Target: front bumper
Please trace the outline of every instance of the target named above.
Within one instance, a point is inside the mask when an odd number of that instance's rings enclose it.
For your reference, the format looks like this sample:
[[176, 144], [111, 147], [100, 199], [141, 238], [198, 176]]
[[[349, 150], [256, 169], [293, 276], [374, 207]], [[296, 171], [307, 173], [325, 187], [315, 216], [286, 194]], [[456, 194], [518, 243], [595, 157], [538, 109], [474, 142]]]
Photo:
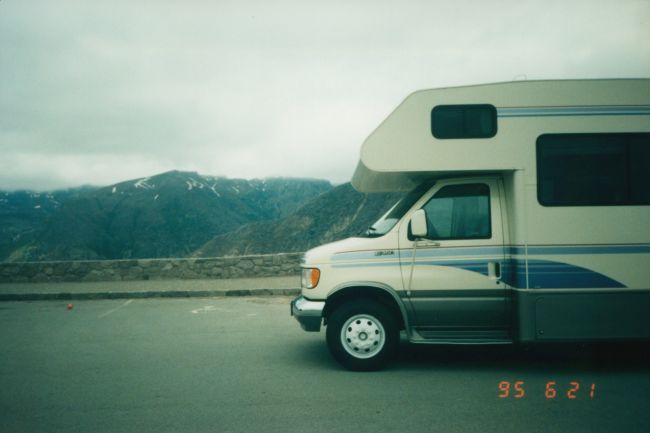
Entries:
[[325, 305], [325, 301], [311, 301], [300, 295], [291, 302], [291, 314], [300, 324], [305, 331], [314, 332], [319, 332], [322, 320], [322, 312]]

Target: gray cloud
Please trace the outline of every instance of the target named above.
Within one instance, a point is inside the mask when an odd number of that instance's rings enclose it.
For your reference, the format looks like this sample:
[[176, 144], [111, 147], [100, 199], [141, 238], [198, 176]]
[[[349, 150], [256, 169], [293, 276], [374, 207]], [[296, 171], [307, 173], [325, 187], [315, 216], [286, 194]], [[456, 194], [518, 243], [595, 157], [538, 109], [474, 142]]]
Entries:
[[348, 180], [355, 166], [361, 142], [408, 93], [421, 88], [510, 80], [522, 74], [531, 79], [554, 78], [634, 77], [650, 75], [649, 1], [431, 1], [391, 2], [135, 1], [92, 2], [0, 0], [0, 189], [23, 188], [46, 189], [89, 183], [105, 184], [171, 169], [195, 170], [207, 174], [239, 177], [293, 176], [326, 178], [338, 183]]

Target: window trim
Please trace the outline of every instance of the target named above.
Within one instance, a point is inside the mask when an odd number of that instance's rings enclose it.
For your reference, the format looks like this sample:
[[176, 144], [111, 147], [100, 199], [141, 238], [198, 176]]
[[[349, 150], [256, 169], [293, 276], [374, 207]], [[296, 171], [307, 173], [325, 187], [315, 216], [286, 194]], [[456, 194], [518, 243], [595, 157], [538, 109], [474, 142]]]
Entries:
[[[648, 136], [650, 139], [650, 133], [646, 132], [588, 132], [584, 133], [545, 133], [537, 136], [535, 149], [536, 153], [535, 157], [536, 169], [536, 197], [539, 204], [544, 207], [610, 207], [633, 206], [645, 206], [650, 205], [650, 200], [646, 202], [632, 202], [628, 200], [624, 203], [583, 203], [571, 201], [563, 202], [554, 201], [550, 202], [543, 199], [541, 191], [542, 180], [540, 176], [542, 164], [541, 163], [542, 156], [540, 150], [543, 144], [540, 141], [548, 137], [585, 137], [593, 136], [597, 137], [610, 136], [630, 137], [639, 136]], [[626, 142], [626, 157], [629, 158], [629, 146]], [[628, 176], [628, 186], [631, 181]]]
[[[417, 209], [423, 209], [434, 199], [435, 199], [439, 192], [446, 188], [451, 187], [465, 186], [482, 185], [487, 188], [488, 222], [488, 228], [489, 230], [487, 236], [467, 237], [441, 237], [433, 238], [428, 236], [424, 239], [434, 241], [459, 241], [492, 239], [493, 235], [492, 224], [492, 205], [491, 201], [492, 197], [492, 192], [490, 184], [483, 182], [473, 182], [471, 183], [457, 183], [444, 185], [439, 189], [422, 205]], [[409, 222], [407, 236], [410, 241], [416, 240], [412, 235]]]
[[[437, 105], [432, 108], [430, 116], [430, 127], [432, 135], [437, 139], [444, 140], [473, 139], [486, 139], [493, 138], [498, 133], [498, 121], [497, 110], [495, 106], [491, 104], [440, 104], [442, 105]], [[441, 135], [439, 130], [436, 132], [434, 117], [435, 112], [448, 108], [455, 108], [465, 110], [470, 108], [479, 109], [481, 108], [490, 111], [491, 118], [494, 127], [489, 135], [475, 135], [449, 136]]]

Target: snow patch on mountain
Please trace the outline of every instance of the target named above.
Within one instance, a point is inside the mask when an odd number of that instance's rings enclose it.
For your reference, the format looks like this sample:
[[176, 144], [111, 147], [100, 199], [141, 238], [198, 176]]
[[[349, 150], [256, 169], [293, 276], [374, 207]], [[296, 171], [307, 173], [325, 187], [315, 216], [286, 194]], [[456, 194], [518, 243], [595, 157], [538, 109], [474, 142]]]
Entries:
[[188, 186], [188, 191], [190, 191], [194, 188], [202, 189], [206, 187], [203, 183], [200, 182], [195, 179], [190, 177], [185, 181]]
[[134, 183], [135, 188], [151, 189], [155, 189], [155, 185], [151, 185], [147, 183], [150, 179], [150, 177], [146, 177], [139, 180]]
[[216, 191], [216, 186], [217, 184], [215, 183], [211, 185], [210, 188], [213, 192], [213, 193], [219, 197], [221, 197], [221, 195], [220, 193]]

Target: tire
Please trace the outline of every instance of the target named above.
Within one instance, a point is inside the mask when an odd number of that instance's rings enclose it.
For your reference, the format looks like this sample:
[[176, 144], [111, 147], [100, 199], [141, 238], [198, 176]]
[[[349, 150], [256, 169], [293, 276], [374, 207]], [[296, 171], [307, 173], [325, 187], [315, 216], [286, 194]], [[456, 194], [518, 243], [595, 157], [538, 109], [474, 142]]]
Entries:
[[329, 316], [326, 332], [327, 343], [331, 354], [338, 362], [348, 369], [358, 371], [368, 371], [381, 369], [393, 356], [397, 348], [399, 340], [399, 330], [396, 319], [387, 308], [381, 304], [371, 300], [358, 300], [342, 304]]

